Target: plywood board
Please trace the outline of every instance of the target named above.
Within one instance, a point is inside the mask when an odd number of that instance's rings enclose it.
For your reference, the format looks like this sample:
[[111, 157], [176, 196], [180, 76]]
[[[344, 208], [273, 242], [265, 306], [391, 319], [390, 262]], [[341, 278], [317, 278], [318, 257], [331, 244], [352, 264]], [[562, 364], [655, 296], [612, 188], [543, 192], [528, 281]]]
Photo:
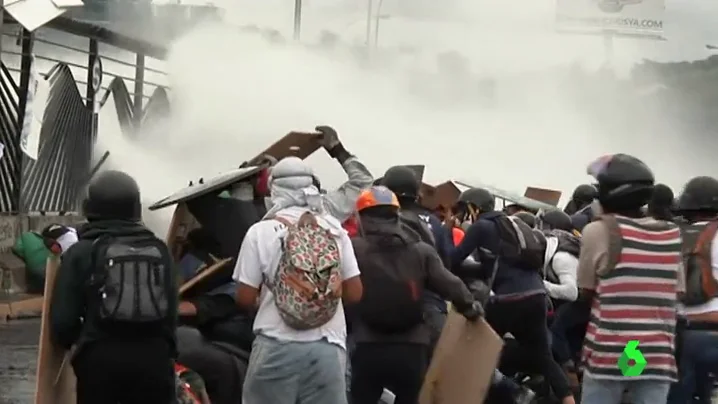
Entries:
[[561, 191], [543, 188], [537, 187], [532, 187], [530, 186], [526, 188], [524, 195], [525, 197], [548, 204], [553, 206], [557, 206], [562, 194]]
[[50, 304], [57, 271], [59, 267], [59, 258], [51, 257], [48, 261], [46, 267], [46, 275], [44, 295], [45, 299], [43, 305], [39, 346], [37, 363], [35, 404], [72, 404], [76, 403], [75, 392], [76, 379], [70, 361], [70, 352], [53, 344], [50, 334]]
[[494, 371], [498, 362], [503, 344], [502, 340], [483, 319], [475, 322], [469, 322], [464, 317], [452, 310], [448, 315], [446, 323], [436, 348], [420, 394], [419, 404], [476, 404], [484, 402]]
[[221, 269], [221, 268], [232, 260], [231, 258], [227, 258], [219, 260], [209, 267], [200, 272], [196, 275], [183, 284], [181, 286], [179, 290], [180, 297], [184, 296], [189, 291], [204, 280], [210, 277], [214, 273]]
[[304, 159], [308, 157], [321, 147], [320, 142], [320, 134], [316, 133], [295, 132], [291, 132], [282, 138], [269, 147], [264, 151], [247, 162], [250, 165], [260, 164], [264, 156], [267, 155], [279, 160], [291, 156], [295, 156]]

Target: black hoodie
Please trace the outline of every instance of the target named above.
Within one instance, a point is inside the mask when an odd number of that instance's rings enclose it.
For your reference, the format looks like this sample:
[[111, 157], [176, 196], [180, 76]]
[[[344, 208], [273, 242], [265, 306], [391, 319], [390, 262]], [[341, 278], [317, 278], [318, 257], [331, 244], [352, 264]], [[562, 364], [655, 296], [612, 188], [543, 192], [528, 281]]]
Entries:
[[[351, 238], [359, 267], [362, 274], [368, 274], [374, 271], [393, 271], [411, 274], [410, 278], [418, 280], [425, 290], [431, 290], [443, 298], [451, 301], [458, 310], [464, 310], [473, 303], [473, 297], [462, 281], [445, 268], [441, 259], [433, 246], [421, 241], [420, 236], [409, 227], [401, 224], [398, 219], [377, 218], [364, 215], [360, 217], [363, 236]], [[360, 316], [351, 316], [353, 336], [357, 343], [373, 342], [429, 344], [430, 339], [428, 326], [422, 323], [405, 332], [396, 334], [385, 334], [373, 330], [362, 321]], [[394, 254], [395, 259], [388, 261], [398, 264], [397, 266], [387, 266], [386, 262], [377, 261], [376, 249], [381, 249], [383, 254]], [[348, 307], [350, 312], [354, 308]]]
[[[56, 277], [50, 308], [50, 329], [53, 341], [62, 347], [68, 349], [73, 345], [77, 345], [76, 353], [86, 343], [112, 337], [106, 331], [99, 328], [88, 311], [88, 301], [90, 294], [88, 289], [89, 281], [94, 269], [92, 264], [93, 242], [101, 236], [108, 235], [115, 237], [148, 235], [153, 236], [151, 231], [139, 223], [120, 220], [99, 220], [87, 223], [78, 229], [79, 241], [67, 250], [63, 255], [61, 264]], [[172, 352], [176, 351], [175, 331], [177, 323], [178, 292], [176, 288], [170, 297], [169, 305], [171, 312], [170, 319], [156, 335], [142, 335], [141, 338], [165, 338], [170, 345]], [[122, 338], [130, 339], [126, 334]], [[178, 285], [178, 281], [172, 284]]]

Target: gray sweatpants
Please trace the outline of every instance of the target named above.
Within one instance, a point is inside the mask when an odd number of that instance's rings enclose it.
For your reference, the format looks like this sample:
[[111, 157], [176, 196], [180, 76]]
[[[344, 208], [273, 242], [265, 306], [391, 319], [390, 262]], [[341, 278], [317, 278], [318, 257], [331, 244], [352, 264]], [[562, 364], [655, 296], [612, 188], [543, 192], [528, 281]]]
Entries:
[[283, 341], [259, 335], [253, 344], [242, 397], [243, 404], [347, 404], [345, 381], [346, 353], [342, 348], [325, 340], [309, 342], [297, 342]]

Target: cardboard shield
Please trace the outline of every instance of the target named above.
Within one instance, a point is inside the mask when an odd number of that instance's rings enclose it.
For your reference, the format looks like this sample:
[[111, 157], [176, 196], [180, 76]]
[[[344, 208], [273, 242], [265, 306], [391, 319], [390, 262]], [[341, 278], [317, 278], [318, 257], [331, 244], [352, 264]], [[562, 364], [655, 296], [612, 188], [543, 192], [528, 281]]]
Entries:
[[556, 207], [562, 195], [561, 191], [537, 187], [528, 186], [525, 191], [524, 196], [528, 198], [548, 204]]
[[75, 391], [76, 379], [70, 361], [71, 353], [53, 343], [50, 334], [50, 307], [56, 275], [59, 268], [60, 259], [54, 256], [49, 258], [46, 267], [46, 275], [41, 323], [40, 338], [37, 362], [35, 404], [72, 404], [76, 403]]
[[464, 317], [452, 310], [448, 314], [446, 323], [436, 347], [420, 393], [419, 404], [475, 404], [484, 402], [496, 366], [498, 362], [503, 345], [503, 341], [483, 319], [473, 322], [468, 322]]

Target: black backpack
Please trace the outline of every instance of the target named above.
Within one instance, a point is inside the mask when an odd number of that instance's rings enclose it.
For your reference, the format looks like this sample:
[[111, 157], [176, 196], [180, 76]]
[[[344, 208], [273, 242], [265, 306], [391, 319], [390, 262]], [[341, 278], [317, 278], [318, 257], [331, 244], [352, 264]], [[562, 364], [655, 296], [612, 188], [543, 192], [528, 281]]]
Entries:
[[165, 243], [153, 235], [144, 235], [136, 237], [102, 237], [93, 242], [94, 252], [94, 271], [90, 280], [91, 293], [95, 295], [97, 319], [102, 323], [147, 325], [161, 322], [169, 318], [170, 309], [170, 298], [176, 291], [177, 286], [173, 264], [168, 248]]
[[388, 245], [375, 244], [371, 235], [365, 241], [370, 244], [366, 251], [359, 259], [362, 272], [363, 296], [357, 308], [357, 313], [363, 323], [376, 332], [388, 334], [406, 332], [423, 322], [423, 307], [421, 299], [424, 289], [424, 279], [412, 279], [412, 275], [420, 271], [407, 271], [403, 268], [423, 265], [419, 260], [419, 255], [414, 251], [416, 244], [411, 242], [406, 235], [398, 236], [401, 242]]
[[544, 260], [545, 245], [533, 229], [520, 219], [516, 217], [502, 214], [493, 219], [498, 231], [500, 239], [499, 254], [503, 261], [513, 266], [527, 270], [540, 272], [543, 268]]

